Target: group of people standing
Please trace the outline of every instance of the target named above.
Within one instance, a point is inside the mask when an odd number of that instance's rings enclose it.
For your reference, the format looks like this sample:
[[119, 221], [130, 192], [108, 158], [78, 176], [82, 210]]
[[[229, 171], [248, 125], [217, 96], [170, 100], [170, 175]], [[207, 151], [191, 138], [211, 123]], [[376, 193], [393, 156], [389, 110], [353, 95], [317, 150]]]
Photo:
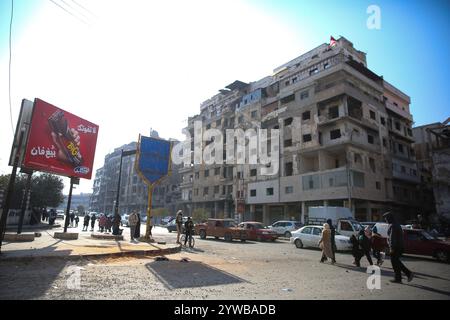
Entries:
[[[184, 246], [186, 246], [188, 239], [192, 237], [194, 233], [194, 225], [193, 221], [191, 217], [188, 217], [185, 223], [184, 222], [184, 227], [185, 237]], [[180, 237], [183, 232], [183, 219], [182, 212], [180, 209], [177, 213], [175, 223], [176, 221], [177, 235], [177, 244], [181, 244], [180, 239]]]
[[[383, 262], [382, 252], [384, 248], [383, 239], [374, 225], [374, 228], [367, 227], [363, 230], [360, 230], [358, 235], [352, 235], [350, 239], [352, 246], [352, 254], [354, 258], [353, 264], [360, 268], [360, 261], [363, 256], [366, 257], [370, 265], [373, 265], [371, 254], [371, 250], [373, 255], [377, 260], [376, 265], [381, 266]], [[400, 224], [396, 221], [392, 212], [386, 212], [383, 216], [386, 221], [389, 225], [388, 232], [388, 239], [390, 259], [396, 277], [391, 282], [402, 283], [402, 271], [406, 276], [409, 283], [413, 278], [413, 274], [400, 260], [404, 250], [403, 239], [403, 232]], [[336, 264], [335, 254], [337, 250], [336, 247], [335, 236], [336, 232], [331, 220], [330, 218], [323, 226], [322, 236], [319, 245], [322, 250], [321, 263], [331, 259], [332, 264]]]

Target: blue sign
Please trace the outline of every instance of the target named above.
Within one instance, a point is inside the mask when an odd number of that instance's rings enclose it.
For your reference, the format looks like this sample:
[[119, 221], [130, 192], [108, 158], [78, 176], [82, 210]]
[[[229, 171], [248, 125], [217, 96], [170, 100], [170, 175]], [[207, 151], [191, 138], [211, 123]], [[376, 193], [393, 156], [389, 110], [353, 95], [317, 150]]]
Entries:
[[170, 174], [170, 164], [171, 142], [164, 140], [150, 137], [140, 136], [137, 153], [136, 169], [139, 174], [145, 181], [149, 185], [153, 185], [166, 176]]

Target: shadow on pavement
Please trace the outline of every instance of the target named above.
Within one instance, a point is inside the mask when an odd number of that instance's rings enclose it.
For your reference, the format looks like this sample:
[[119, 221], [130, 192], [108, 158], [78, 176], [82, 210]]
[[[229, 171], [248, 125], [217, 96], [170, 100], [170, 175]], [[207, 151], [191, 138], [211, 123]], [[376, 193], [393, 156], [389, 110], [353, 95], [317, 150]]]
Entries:
[[196, 261], [183, 262], [172, 260], [167, 261], [154, 261], [146, 264], [146, 268], [153, 274], [170, 290], [182, 288], [189, 288], [209, 286], [224, 285], [236, 283], [246, 282], [245, 280], [226, 272]]
[[416, 288], [440, 294], [445, 295], [450, 297], [450, 291], [446, 291], [433, 288], [426, 286], [414, 284], [408, 284], [410, 283], [406, 284], [405, 285]]

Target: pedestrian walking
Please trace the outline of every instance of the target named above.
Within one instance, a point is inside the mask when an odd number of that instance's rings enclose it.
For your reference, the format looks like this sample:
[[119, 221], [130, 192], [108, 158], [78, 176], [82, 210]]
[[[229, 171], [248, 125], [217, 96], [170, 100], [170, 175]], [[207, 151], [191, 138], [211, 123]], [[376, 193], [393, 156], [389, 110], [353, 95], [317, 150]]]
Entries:
[[117, 213], [115, 213], [114, 216], [112, 223], [113, 233], [113, 235], [121, 235], [123, 231], [123, 229], [120, 229], [121, 221], [121, 216]]
[[91, 225], [91, 231], [93, 232], [94, 230], [96, 218], [96, 216], [94, 213], [91, 217], [90, 221]]
[[186, 246], [187, 241], [192, 237], [194, 228], [194, 225], [192, 220], [191, 217], [188, 217], [187, 221], [185, 223], [185, 239], [184, 246]]
[[353, 264], [357, 266], [358, 267], [360, 267], [360, 260], [363, 255], [363, 251], [361, 250], [359, 242], [356, 236], [354, 234], [350, 237], [350, 241], [352, 245], [352, 255], [354, 258]]
[[383, 237], [378, 232], [376, 225], [374, 225], [372, 229], [372, 251], [373, 255], [377, 260], [377, 265], [380, 266], [383, 264], [383, 258], [381, 252], [384, 248], [384, 244]]
[[113, 224], [113, 220], [112, 216], [108, 216], [106, 217], [106, 221], [105, 228], [106, 232], [112, 232], [111, 229]]
[[177, 211], [176, 220], [177, 236], [177, 244], [181, 244], [180, 240], [180, 236], [182, 231], [182, 220], [183, 222], [182, 210]]
[[389, 211], [383, 215], [383, 217], [389, 225], [388, 232], [388, 237], [390, 252], [390, 257], [392, 266], [395, 274], [395, 278], [390, 282], [397, 283], [402, 283], [402, 272], [406, 275], [408, 282], [412, 281], [413, 277], [413, 273], [402, 263], [400, 259], [402, 255], [404, 250], [403, 235], [403, 231], [400, 224], [396, 220], [392, 212]]
[[99, 230], [102, 234], [103, 233], [106, 225], [106, 215], [104, 214], [102, 214], [99, 219], [98, 226], [99, 224]]
[[371, 244], [370, 235], [366, 230], [370, 229], [368, 228], [359, 231], [358, 241], [361, 249], [363, 253], [366, 257], [370, 265], [373, 265], [373, 260], [372, 262], [370, 251], [371, 253]]
[[135, 239], [139, 239], [140, 238], [140, 234], [141, 220], [140, 214], [137, 214], [137, 216], [138, 220], [135, 228], [134, 237]]
[[328, 223], [323, 224], [323, 229], [321, 238], [319, 242], [319, 246], [322, 250], [322, 256], [320, 262], [322, 263], [330, 258], [331, 259], [333, 264], [335, 263], [333, 256], [331, 240], [331, 231], [330, 227]]
[[128, 218], [128, 222], [130, 227], [130, 235], [131, 241], [135, 241], [134, 237], [138, 220], [139, 219], [136, 212], [134, 211], [133, 211]]
[[86, 213], [84, 217], [83, 227], [83, 231], [88, 231], [89, 224], [90, 218], [89, 214]]
[[72, 212], [70, 215], [70, 223], [71, 227], [74, 227], [75, 214]]
[[332, 262], [335, 263], [336, 263], [335, 256], [337, 249], [335, 240], [336, 230], [332, 223], [332, 220], [328, 218], [327, 223], [330, 227], [331, 234], [331, 238], [332, 256]]
[[78, 214], [75, 218], [75, 227], [78, 228], [79, 218]]

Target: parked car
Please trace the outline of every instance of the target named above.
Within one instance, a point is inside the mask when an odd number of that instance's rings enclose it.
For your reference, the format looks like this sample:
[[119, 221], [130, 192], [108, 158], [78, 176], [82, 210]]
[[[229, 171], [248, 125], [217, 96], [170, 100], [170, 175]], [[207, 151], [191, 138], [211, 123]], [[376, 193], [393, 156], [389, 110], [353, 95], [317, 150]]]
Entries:
[[278, 221], [269, 226], [271, 230], [275, 231], [276, 234], [281, 235], [287, 238], [291, 237], [292, 230], [293, 231], [297, 230], [303, 226], [301, 222], [297, 221]]
[[[165, 225], [169, 233], [177, 231], [176, 222], [175, 218], [174, 220], [173, 218], [170, 222]], [[182, 233], [184, 233], [184, 224], [187, 220], [188, 217], [183, 217], [182, 229]]]
[[223, 238], [227, 241], [232, 241], [233, 239], [237, 239], [243, 241], [247, 240], [247, 232], [245, 229], [238, 227], [233, 219], [209, 219], [204, 223], [202, 223], [195, 225], [195, 233], [199, 235], [201, 239], [205, 239], [208, 236], [212, 236], [216, 238]]
[[277, 233], [274, 231], [263, 225], [262, 223], [258, 222], [243, 222], [238, 225], [241, 228], [245, 229], [247, 232], [247, 239], [250, 240], [264, 241], [268, 240], [271, 241], [275, 241], [278, 237]]
[[[321, 238], [321, 234], [323, 229], [323, 226], [308, 225], [303, 227], [296, 231], [292, 232], [292, 236], [290, 239], [290, 243], [294, 244], [298, 248], [311, 247], [315, 248], [319, 248], [319, 242]], [[340, 235], [337, 231], [335, 237], [336, 247], [338, 251], [352, 251], [352, 245], [348, 236]]]
[[172, 216], [168, 216], [161, 219], [161, 225], [166, 225], [170, 223], [171, 221], [175, 220], [175, 217]]
[[331, 219], [333, 225], [340, 234], [350, 237], [353, 235], [357, 235], [361, 229], [365, 229], [363, 225], [354, 219], [353, 214], [348, 208], [344, 207], [309, 207], [308, 225], [317, 225], [321, 226], [326, 223], [328, 219]]
[[65, 217], [65, 211], [63, 210], [56, 210], [56, 219], [64, 219]]
[[404, 253], [409, 254], [431, 256], [442, 262], [450, 262], [450, 242], [441, 240], [431, 235], [424, 230], [420, 229], [410, 229], [407, 228], [403, 229], [404, 241]]

